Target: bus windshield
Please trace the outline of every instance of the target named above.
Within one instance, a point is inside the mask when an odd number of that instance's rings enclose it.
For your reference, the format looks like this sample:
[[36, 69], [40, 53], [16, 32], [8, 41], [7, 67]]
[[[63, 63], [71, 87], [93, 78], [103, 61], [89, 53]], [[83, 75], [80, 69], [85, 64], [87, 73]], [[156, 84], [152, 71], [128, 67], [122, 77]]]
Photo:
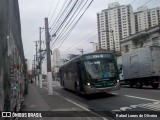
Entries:
[[87, 73], [88, 79], [108, 79], [112, 77], [116, 77], [118, 72], [116, 68], [116, 65], [114, 59], [91, 59], [89, 60], [88, 60], [84, 62], [86, 71]]

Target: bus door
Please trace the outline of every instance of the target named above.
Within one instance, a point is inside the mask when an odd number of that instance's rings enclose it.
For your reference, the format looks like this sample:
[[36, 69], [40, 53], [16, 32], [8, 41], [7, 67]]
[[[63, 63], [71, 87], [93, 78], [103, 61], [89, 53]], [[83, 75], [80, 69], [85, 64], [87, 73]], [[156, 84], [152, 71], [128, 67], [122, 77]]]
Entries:
[[85, 92], [84, 91], [84, 85], [83, 87], [84, 83], [84, 67], [83, 62], [78, 62], [77, 72], [78, 74], [78, 78], [80, 90], [81, 91]]

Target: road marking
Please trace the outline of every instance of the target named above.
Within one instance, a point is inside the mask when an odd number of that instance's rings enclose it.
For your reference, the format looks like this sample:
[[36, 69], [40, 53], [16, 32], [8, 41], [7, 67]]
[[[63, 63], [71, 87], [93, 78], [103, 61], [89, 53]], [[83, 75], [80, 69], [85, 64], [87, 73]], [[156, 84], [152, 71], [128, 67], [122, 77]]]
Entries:
[[110, 94], [118, 95], [118, 93], [112, 93]]
[[133, 98], [146, 100], [157, 102], [159, 102], [160, 100], [151, 99], [140, 97], [127, 95], [124, 95], [124, 96]]
[[53, 90], [54, 93], [66, 100], [82, 108], [87, 111], [91, 111], [90, 110], [86, 108], [75, 102], [67, 98], [66, 98], [58, 93], [54, 91]]
[[152, 110], [156, 111], [160, 111], [160, 102], [152, 102], [154, 103], [143, 104], [139, 104], [138, 107], [140, 107]]
[[109, 120], [106, 118], [101, 116], [90, 110], [79, 104], [67, 98], [66, 98], [58, 93], [54, 91], [52, 92], [59, 96], [68, 101], [78, 106], [83, 109], [92, 113], [96, 115], [104, 120]]
[[120, 110], [122, 111], [126, 111], [128, 109], [133, 109], [129, 107], [121, 107]]
[[120, 111], [126, 111], [128, 109], [134, 109], [140, 107], [138, 108], [143, 108], [155, 111], [160, 111], [160, 101], [157, 102], [147, 103], [146, 103], [134, 105], [130, 105], [129, 107], [122, 107], [119, 109], [112, 110], [113, 112]]

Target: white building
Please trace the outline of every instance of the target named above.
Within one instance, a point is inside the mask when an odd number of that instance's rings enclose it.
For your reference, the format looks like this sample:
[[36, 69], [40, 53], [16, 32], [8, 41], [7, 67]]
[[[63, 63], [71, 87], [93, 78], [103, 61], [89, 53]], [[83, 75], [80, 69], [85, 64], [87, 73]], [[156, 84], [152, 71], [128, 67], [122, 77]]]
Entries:
[[155, 46], [160, 46], [160, 28], [159, 26], [156, 26], [152, 27], [148, 29], [142, 31], [132, 35], [128, 37], [123, 39], [121, 42], [121, 46], [122, 54], [125, 53], [134, 51], [135, 49], [144, 47], [148, 46], [157, 45]]
[[93, 43], [93, 51], [97, 51], [99, 48], [99, 44], [97, 43]]
[[60, 51], [57, 49], [53, 51], [53, 71], [54, 73], [58, 73], [59, 72], [60, 60]]
[[135, 30], [136, 33], [144, 30], [157, 25], [160, 24], [160, 7], [155, 8], [151, 9], [149, 9], [145, 6], [141, 6], [143, 7], [140, 7], [136, 10], [139, 12], [135, 12], [132, 14], [134, 14]]
[[108, 5], [108, 9], [103, 10], [99, 13], [97, 15], [98, 30], [99, 42], [99, 48], [110, 50], [114, 50], [114, 47], [116, 51], [120, 51], [120, 40], [126, 37], [131, 35], [134, 28], [130, 26], [134, 24], [133, 16], [133, 12], [132, 7], [131, 5], [121, 5], [117, 2], [116, 2]]

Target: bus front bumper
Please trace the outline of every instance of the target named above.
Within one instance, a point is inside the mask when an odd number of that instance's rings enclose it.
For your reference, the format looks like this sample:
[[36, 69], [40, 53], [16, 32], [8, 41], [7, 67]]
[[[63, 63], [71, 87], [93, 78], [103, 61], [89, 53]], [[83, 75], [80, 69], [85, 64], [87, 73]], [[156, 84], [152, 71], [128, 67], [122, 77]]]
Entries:
[[120, 85], [119, 81], [116, 85], [116, 86], [109, 87], [101, 88], [97, 88], [89, 86], [85, 86], [85, 90], [86, 94], [100, 93], [104, 93], [105, 92], [106, 93], [110, 91], [113, 91], [120, 90]]

